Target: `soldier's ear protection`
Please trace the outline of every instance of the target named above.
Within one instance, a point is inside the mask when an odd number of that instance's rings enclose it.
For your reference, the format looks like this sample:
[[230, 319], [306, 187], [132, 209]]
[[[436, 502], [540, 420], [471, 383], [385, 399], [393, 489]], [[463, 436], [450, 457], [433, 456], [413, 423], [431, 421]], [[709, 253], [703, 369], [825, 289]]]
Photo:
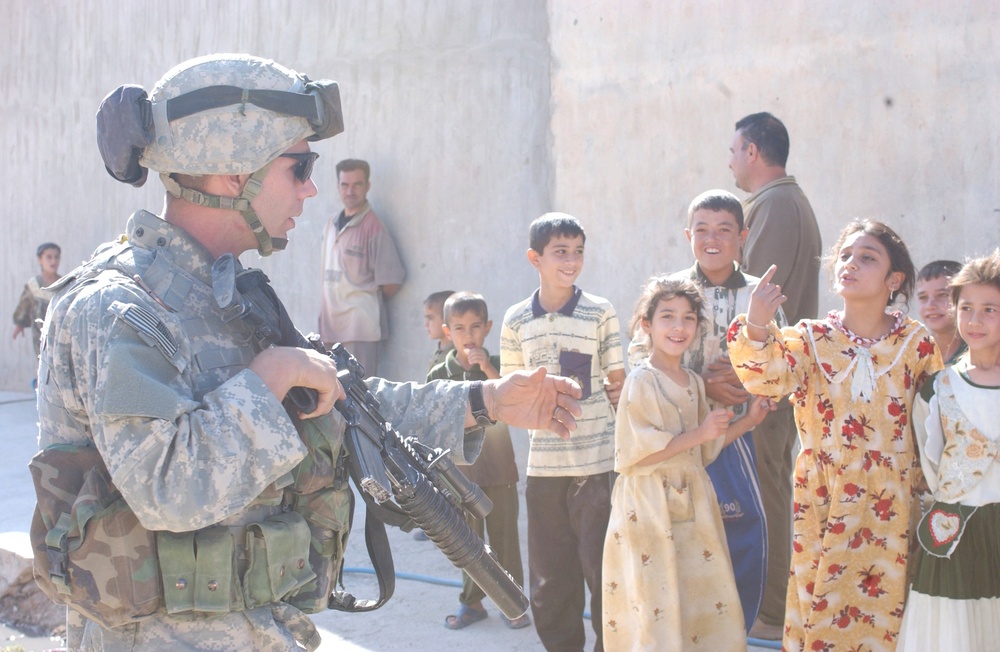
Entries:
[[[145, 183], [149, 171], [139, 163], [144, 149], [155, 141], [158, 123], [161, 131], [167, 129], [170, 121], [208, 110], [232, 105], [243, 106], [249, 103], [266, 110], [306, 119], [314, 132], [307, 140], [316, 141], [337, 135], [345, 130], [338, 83], [330, 80], [306, 81], [304, 93], [275, 90], [245, 89], [233, 86], [212, 86], [191, 91], [157, 104], [151, 103], [145, 90], [139, 85], [123, 85], [108, 94], [101, 103], [96, 116], [98, 146], [107, 171], [116, 180], [139, 187]], [[156, 116], [166, 117], [159, 121]]]
[[144, 148], [153, 142], [153, 126], [151, 106], [146, 91], [139, 85], [123, 85], [108, 94], [101, 103], [96, 116], [98, 146], [107, 170], [116, 180], [139, 187], [145, 183], [149, 171], [138, 163]]

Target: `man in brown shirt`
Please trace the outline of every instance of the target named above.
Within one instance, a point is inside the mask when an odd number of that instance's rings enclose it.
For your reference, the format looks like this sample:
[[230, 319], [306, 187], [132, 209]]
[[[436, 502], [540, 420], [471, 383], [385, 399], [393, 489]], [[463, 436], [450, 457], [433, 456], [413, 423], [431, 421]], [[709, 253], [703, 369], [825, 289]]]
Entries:
[[[736, 123], [729, 162], [737, 187], [751, 194], [743, 203], [749, 234], [743, 248], [742, 270], [760, 278], [773, 263], [778, 267], [772, 281], [780, 286], [787, 299], [782, 307], [790, 324], [817, 317], [821, 238], [816, 218], [808, 200], [794, 178], [786, 173], [785, 167], [789, 150], [789, 135], [782, 122], [768, 112], [747, 115]], [[768, 529], [768, 560], [765, 593], [757, 621], [749, 632], [751, 636], [772, 640], [781, 639], [790, 564], [793, 448], [797, 434], [790, 404], [785, 400], [752, 432]], [[737, 387], [717, 379], [716, 384], [729, 384], [728, 391], [738, 395]]]
[[760, 278], [772, 263], [778, 266], [772, 282], [780, 285], [787, 300], [782, 306], [790, 325], [804, 318], [816, 318], [818, 307], [818, 284], [821, 250], [820, 232], [811, 205], [793, 176], [787, 175], [785, 166], [789, 150], [789, 137], [784, 125], [770, 113], [756, 113], [737, 121], [731, 148], [730, 168], [733, 172], [736, 186], [752, 195], [743, 202], [749, 234], [743, 249], [742, 269]]

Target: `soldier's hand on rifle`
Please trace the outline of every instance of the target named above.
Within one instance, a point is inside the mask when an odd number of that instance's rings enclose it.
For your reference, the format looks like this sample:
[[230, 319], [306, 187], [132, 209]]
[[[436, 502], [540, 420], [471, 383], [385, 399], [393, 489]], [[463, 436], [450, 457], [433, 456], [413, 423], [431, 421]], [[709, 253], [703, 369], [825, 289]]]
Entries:
[[564, 439], [569, 439], [570, 432], [576, 428], [575, 417], [581, 414], [579, 399], [582, 393], [579, 385], [568, 378], [557, 376], [548, 376], [545, 368], [541, 367], [532, 372], [518, 371], [499, 379], [484, 381], [484, 398], [490, 417], [516, 427], [551, 430]]
[[336, 401], [347, 397], [337, 377], [337, 366], [331, 358], [314, 350], [290, 347], [272, 347], [261, 352], [249, 365], [249, 370], [256, 372], [279, 400], [283, 400], [288, 391], [293, 387], [304, 387], [317, 390], [317, 408], [311, 413], [302, 415], [303, 419], [329, 413]]

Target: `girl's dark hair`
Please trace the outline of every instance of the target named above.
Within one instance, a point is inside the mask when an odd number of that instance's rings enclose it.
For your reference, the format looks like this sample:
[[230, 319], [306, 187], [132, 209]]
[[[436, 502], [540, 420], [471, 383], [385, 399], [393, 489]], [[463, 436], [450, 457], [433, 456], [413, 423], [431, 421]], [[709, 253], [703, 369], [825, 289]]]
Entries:
[[697, 284], [689, 279], [673, 278], [665, 276], [654, 276], [647, 280], [641, 288], [640, 296], [636, 306], [630, 323], [629, 332], [630, 337], [635, 340], [643, 336], [641, 326], [642, 320], [651, 321], [657, 306], [661, 300], [667, 300], [680, 296], [686, 298], [697, 315], [699, 328], [703, 325], [705, 300], [701, 290]]
[[1000, 290], [1000, 247], [987, 256], [968, 261], [957, 274], [951, 278], [949, 285], [951, 293], [952, 303], [957, 307], [962, 288], [971, 285], [988, 285]]
[[848, 238], [859, 232], [876, 238], [886, 250], [890, 261], [890, 272], [902, 272], [905, 278], [893, 297], [891, 293], [886, 305], [891, 305], [901, 296], [903, 306], [907, 304], [912, 294], [916, 276], [916, 271], [908, 250], [901, 238], [887, 225], [879, 221], [868, 219], [857, 219], [848, 224], [840, 234], [828, 257], [828, 262], [831, 272], [835, 267], [841, 249]]

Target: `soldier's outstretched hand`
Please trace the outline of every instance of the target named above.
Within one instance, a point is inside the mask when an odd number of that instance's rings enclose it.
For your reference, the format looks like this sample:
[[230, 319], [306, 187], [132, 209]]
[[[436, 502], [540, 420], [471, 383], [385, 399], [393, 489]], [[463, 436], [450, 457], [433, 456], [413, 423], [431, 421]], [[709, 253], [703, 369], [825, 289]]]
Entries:
[[577, 427], [575, 417], [581, 414], [579, 399], [582, 393], [580, 386], [569, 378], [548, 375], [545, 367], [540, 367], [533, 372], [517, 371], [499, 379], [484, 381], [484, 398], [490, 417], [516, 427], [549, 430], [554, 432], [564, 439], [568, 439], [571, 431]]

